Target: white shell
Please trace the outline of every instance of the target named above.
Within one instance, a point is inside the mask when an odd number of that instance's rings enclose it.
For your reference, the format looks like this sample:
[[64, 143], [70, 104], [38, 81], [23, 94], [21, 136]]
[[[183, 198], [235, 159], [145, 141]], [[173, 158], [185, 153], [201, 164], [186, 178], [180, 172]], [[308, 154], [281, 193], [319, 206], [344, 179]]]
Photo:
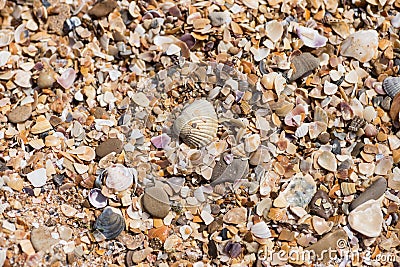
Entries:
[[259, 238], [268, 238], [272, 236], [267, 224], [263, 221], [256, 224], [251, 227], [251, 233], [255, 236]]
[[186, 144], [197, 147], [201, 147], [207, 145], [216, 137], [218, 125], [218, 121], [216, 113], [213, 106], [208, 101], [204, 100], [196, 100], [184, 109], [181, 114], [177, 118], [174, 123], [174, 132], [181, 137]]
[[347, 57], [352, 57], [364, 63], [370, 61], [378, 51], [378, 33], [374, 30], [361, 30], [350, 35], [342, 42], [340, 54]]
[[111, 166], [106, 169], [107, 173], [107, 178], [105, 179], [105, 183], [107, 187], [116, 191], [119, 192], [123, 191], [129, 188], [133, 183], [134, 179], [137, 175], [136, 169], [128, 168], [120, 164], [116, 164]]
[[383, 215], [380, 206], [380, 201], [374, 200], [369, 200], [359, 206], [350, 213], [348, 217], [348, 220], [351, 227], [352, 228], [360, 233], [369, 237], [377, 237], [381, 234], [383, 219]]

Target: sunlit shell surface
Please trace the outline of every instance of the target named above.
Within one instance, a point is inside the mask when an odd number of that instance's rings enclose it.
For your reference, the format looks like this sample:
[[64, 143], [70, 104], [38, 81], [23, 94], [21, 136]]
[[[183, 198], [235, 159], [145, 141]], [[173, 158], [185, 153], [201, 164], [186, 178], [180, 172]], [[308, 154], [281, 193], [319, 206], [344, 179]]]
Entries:
[[289, 80], [294, 81], [300, 78], [305, 76], [310, 73], [315, 69], [319, 67], [320, 62], [318, 58], [314, 57], [312, 54], [308, 53], [304, 53], [300, 55], [293, 58], [292, 61], [293, 72], [292, 75]]
[[394, 98], [400, 91], [400, 77], [387, 77], [383, 82], [382, 86], [383, 86], [384, 91], [392, 98]]
[[119, 164], [116, 164], [111, 166], [106, 169], [107, 173], [107, 178], [105, 179], [105, 183], [107, 187], [114, 190], [118, 192], [123, 191], [127, 189], [133, 184], [134, 178], [136, 176], [136, 172], [134, 169], [128, 168], [124, 166]]
[[361, 30], [350, 35], [342, 42], [340, 54], [347, 57], [352, 57], [364, 63], [370, 61], [378, 51], [378, 33], [374, 30]]
[[192, 146], [199, 147], [205, 146], [211, 142], [216, 136], [218, 125], [218, 121], [216, 113], [212, 105], [208, 101], [204, 100], [195, 100], [194, 102], [185, 108], [175, 121], [174, 125], [174, 129], [175, 133], [181, 137], [185, 143]]
[[382, 229], [383, 215], [380, 206], [380, 202], [376, 200], [369, 200], [358, 207], [349, 213], [348, 219], [350, 226], [355, 230], [366, 236], [371, 237], [378, 237], [380, 234]]
[[125, 221], [121, 213], [118, 209], [108, 207], [104, 209], [104, 210], [97, 219], [93, 227], [94, 229], [99, 231], [103, 234], [106, 239], [113, 239], [115, 238], [124, 230], [125, 226]]

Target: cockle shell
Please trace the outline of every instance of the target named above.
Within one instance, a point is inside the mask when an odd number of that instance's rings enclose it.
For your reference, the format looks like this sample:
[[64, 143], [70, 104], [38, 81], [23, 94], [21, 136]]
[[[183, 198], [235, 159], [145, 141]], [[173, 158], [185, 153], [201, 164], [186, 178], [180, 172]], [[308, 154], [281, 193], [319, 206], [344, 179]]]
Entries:
[[308, 53], [304, 53], [300, 55], [293, 58], [291, 62], [292, 62], [292, 67], [293, 71], [292, 75], [289, 79], [289, 81], [294, 81], [307, 75], [311, 73], [314, 69], [318, 68], [320, 63], [319, 59], [313, 56], [312, 54]]
[[89, 194], [88, 197], [90, 204], [94, 206], [96, 208], [103, 208], [107, 206], [107, 198], [102, 194], [100, 189], [98, 188], [94, 188], [92, 189], [91, 189]]
[[136, 178], [137, 174], [136, 170], [132, 168], [128, 168], [120, 164], [116, 164], [111, 166], [106, 169], [107, 175], [106, 179], [105, 180], [105, 185], [109, 188], [117, 192], [120, 192], [125, 190], [129, 188], [133, 183]]
[[351, 211], [348, 217], [348, 222], [349, 220], [350, 227], [364, 235], [371, 237], [378, 237], [382, 230], [383, 216], [380, 205], [380, 201], [371, 199], [357, 207], [357, 208]]
[[382, 85], [385, 92], [392, 98], [394, 98], [400, 91], [400, 77], [388, 77], [385, 79], [384, 80]]
[[174, 123], [174, 132], [181, 137], [186, 144], [197, 147], [207, 146], [216, 136], [217, 132], [218, 124], [217, 114], [216, 113], [213, 106], [208, 101], [204, 100], [195, 100], [194, 102], [185, 108], [182, 112], [177, 118]]
[[120, 210], [110, 207], [108, 207], [104, 209], [104, 210], [97, 219], [93, 226], [95, 230], [101, 232], [107, 240], [108, 239], [113, 239], [115, 238], [124, 230], [125, 226], [125, 221], [122, 215]]

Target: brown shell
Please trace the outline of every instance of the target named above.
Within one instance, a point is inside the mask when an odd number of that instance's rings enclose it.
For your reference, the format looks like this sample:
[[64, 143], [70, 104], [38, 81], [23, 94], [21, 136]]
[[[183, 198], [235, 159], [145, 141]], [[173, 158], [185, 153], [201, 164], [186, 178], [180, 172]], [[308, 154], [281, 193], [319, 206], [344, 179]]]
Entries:
[[400, 110], [400, 94], [397, 94], [394, 98], [391, 105], [390, 109], [389, 114], [393, 121], [396, 121], [398, 119]]
[[315, 57], [310, 53], [304, 53], [298, 56], [297, 56], [292, 59], [292, 65], [293, 71], [292, 75], [289, 79], [289, 81], [294, 81], [307, 75], [311, 73], [314, 69], [318, 68], [320, 63], [319, 59]]

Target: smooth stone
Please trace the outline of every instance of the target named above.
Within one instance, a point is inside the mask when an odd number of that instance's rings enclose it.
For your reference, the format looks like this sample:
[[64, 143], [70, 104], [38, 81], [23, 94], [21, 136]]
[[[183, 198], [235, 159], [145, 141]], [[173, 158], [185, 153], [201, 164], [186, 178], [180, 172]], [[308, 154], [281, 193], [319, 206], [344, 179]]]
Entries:
[[329, 219], [329, 217], [333, 215], [334, 212], [333, 207], [328, 194], [324, 191], [322, 190], [318, 190], [313, 197], [309, 205], [310, 210], [310, 214], [314, 214], [319, 216], [325, 219]]
[[109, 15], [118, 5], [116, 1], [114, 0], [99, 0], [101, 1], [97, 1], [96, 3], [88, 12], [89, 15], [94, 16], [98, 18], [104, 17]]
[[30, 239], [33, 246], [36, 251], [48, 251], [51, 247], [57, 243], [57, 240], [53, 239], [51, 234], [51, 230], [47, 227], [43, 226], [40, 227], [32, 230]]
[[54, 77], [53, 72], [44, 70], [40, 72], [37, 80], [37, 84], [40, 89], [48, 88], [52, 88], [53, 85], [56, 81]]
[[166, 217], [169, 212], [170, 206], [169, 202], [169, 198], [167, 194], [164, 190], [164, 189], [156, 187], [151, 187], [153, 188], [148, 188], [146, 189], [144, 194], [142, 200], [143, 205], [146, 211], [155, 217], [162, 218]]
[[215, 186], [215, 185], [227, 182], [233, 183], [234, 181], [238, 179], [242, 179], [246, 177], [249, 171], [249, 165], [248, 160], [234, 159], [233, 160], [229, 166], [221, 157], [221, 160], [217, 162], [217, 163], [214, 168], [210, 181], [211, 181], [211, 186]]
[[304, 250], [309, 251], [310, 251], [310, 255], [314, 255], [311, 252], [314, 252], [316, 256], [320, 259], [322, 255], [324, 263], [330, 260], [329, 258], [330, 254], [326, 252], [330, 251], [335, 252], [338, 247], [338, 242], [340, 248], [344, 249], [346, 247], [342, 247], [342, 244], [347, 244], [348, 237], [346, 233], [343, 229], [339, 229], [325, 235], [319, 240], [315, 243], [304, 249]]
[[123, 148], [123, 143], [120, 139], [116, 138], [110, 138], [101, 143], [100, 145], [96, 147], [95, 151], [97, 156], [99, 157], [103, 157], [113, 152], [117, 153], [117, 154], [121, 153], [121, 152]]
[[26, 105], [22, 106], [19, 106], [9, 112], [8, 116], [8, 120], [12, 123], [21, 123], [27, 121], [30, 117], [32, 113], [32, 109], [30, 105]]
[[101, 107], [95, 107], [94, 109], [93, 107], [92, 113], [96, 120], [97, 119], [108, 119], [109, 117], [109, 115], [105, 109]]
[[382, 230], [383, 216], [380, 205], [380, 201], [370, 199], [351, 211], [348, 217], [349, 224], [351, 228], [364, 235], [370, 237], [378, 237]]
[[385, 192], [387, 188], [387, 182], [385, 178], [379, 178], [370, 185], [364, 192], [360, 194], [358, 198], [354, 199], [351, 203], [349, 207], [350, 212], [351, 211], [355, 209], [359, 206], [371, 199], [376, 200], [380, 198]]

